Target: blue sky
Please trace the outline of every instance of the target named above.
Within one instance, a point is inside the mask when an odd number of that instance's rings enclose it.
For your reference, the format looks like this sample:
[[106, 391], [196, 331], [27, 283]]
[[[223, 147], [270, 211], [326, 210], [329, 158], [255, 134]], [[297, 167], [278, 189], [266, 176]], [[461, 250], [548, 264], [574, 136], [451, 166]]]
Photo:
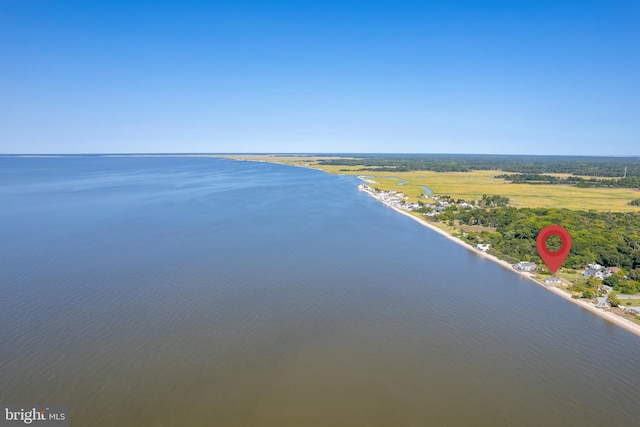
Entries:
[[2, 0], [0, 10], [0, 153], [193, 152], [379, 152], [640, 155], [640, 4], [637, 0], [515, 1], [249, 1], [124, 1], [90, 2]]

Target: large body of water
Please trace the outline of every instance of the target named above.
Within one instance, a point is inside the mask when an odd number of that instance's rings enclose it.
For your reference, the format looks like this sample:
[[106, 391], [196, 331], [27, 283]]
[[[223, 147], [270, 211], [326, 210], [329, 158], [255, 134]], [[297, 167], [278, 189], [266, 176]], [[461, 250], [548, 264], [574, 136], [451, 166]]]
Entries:
[[0, 158], [0, 403], [60, 403], [72, 406], [72, 426], [403, 426], [633, 426], [640, 422], [640, 339], [451, 242], [357, 191], [357, 178], [286, 166], [205, 158]]

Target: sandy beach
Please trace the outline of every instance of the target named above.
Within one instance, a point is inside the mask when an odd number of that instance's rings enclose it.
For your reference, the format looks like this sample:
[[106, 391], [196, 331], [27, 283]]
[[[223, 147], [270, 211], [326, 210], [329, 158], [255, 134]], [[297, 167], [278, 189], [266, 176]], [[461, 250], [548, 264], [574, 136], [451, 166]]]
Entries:
[[577, 305], [633, 333], [640, 337], [640, 325], [611, 312], [605, 309], [601, 309], [596, 307], [590, 302], [579, 299], [574, 299], [569, 292], [554, 286], [548, 286], [528, 273], [515, 270], [511, 264], [494, 256], [481, 251], [469, 245], [458, 238], [454, 237], [448, 233], [425, 220], [417, 217], [408, 212], [386, 204], [379, 200], [373, 192], [361, 188], [360, 190], [365, 192], [391, 209], [416, 221], [422, 225], [438, 233], [453, 242], [462, 246], [478, 255], [494, 262], [514, 273], [519, 275], [525, 278], [572, 303]]

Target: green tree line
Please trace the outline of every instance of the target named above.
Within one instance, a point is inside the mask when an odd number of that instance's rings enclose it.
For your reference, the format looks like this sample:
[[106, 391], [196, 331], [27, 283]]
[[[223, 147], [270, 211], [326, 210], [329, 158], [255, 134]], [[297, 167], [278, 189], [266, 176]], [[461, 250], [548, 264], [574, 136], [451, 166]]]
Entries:
[[557, 209], [504, 207], [467, 209], [449, 205], [441, 214], [430, 218], [434, 221], [453, 222], [464, 225], [488, 227], [495, 231], [468, 232], [465, 238], [470, 244], [483, 243], [491, 243], [489, 252], [509, 262], [528, 261], [544, 264], [537, 252], [536, 239], [539, 232], [548, 225], [557, 224], [567, 229], [572, 237], [573, 245], [563, 266], [574, 269], [584, 269], [587, 265], [594, 262], [606, 266], [618, 267], [624, 270], [625, 281], [619, 283], [629, 287], [628, 291], [635, 290], [640, 291], [640, 232], [640, 213], [618, 213]]
[[505, 172], [527, 174], [539, 174], [562, 173], [580, 176], [622, 178], [626, 173], [626, 177], [640, 177], [640, 157], [608, 157], [501, 155], [428, 154], [403, 154], [365, 155], [353, 154], [349, 158], [320, 160], [319, 164], [345, 166], [360, 166], [362, 171], [387, 171], [392, 172], [426, 170], [441, 172], [467, 172], [475, 170], [493, 170]]
[[584, 188], [640, 188], [640, 177], [631, 177], [612, 179], [597, 179], [593, 178], [587, 179], [581, 177], [573, 176], [562, 178], [556, 176], [539, 174], [502, 174], [494, 177], [509, 181], [515, 184], [521, 184], [569, 185]]

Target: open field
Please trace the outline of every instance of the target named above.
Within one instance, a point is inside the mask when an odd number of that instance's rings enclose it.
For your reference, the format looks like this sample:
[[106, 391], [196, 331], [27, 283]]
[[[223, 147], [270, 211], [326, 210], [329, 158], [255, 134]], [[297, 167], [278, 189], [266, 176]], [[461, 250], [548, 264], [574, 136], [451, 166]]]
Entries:
[[587, 280], [584, 276], [582, 276], [581, 272], [570, 273], [565, 271], [562, 269], [554, 275], [569, 282], [573, 284], [582, 285], [586, 284]]
[[372, 176], [375, 183], [370, 185], [387, 191], [392, 190], [400, 191], [410, 197], [411, 201], [417, 201], [419, 196], [425, 194], [424, 185], [432, 190], [434, 194], [445, 194], [470, 201], [480, 199], [483, 194], [509, 197], [511, 206], [518, 207], [567, 208], [569, 209], [626, 212], [640, 212], [640, 207], [627, 204], [632, 200], [640, 197], [640, 191], [631, 189], [581, 188], [557, 185], [543, 185], [513, 184], [493, 177], [502, 173], [498, 171], [446, 172], [416, 171], [412, 172], [390, 172], [362, 171], [360, 167], [318, 165], [317, 161], [328, 157], [280, 156], [239, 156], [227, 156], [238, 159], [255, 160], [317, 168], [335, 174], [363, 175]]
[[494, 227], [490, 227], [474, 225], [458, 225], [457, 228], [458, 229], [465, 232], [495, 232], [497, 229]]
[[620, 305], [624, 307], [627, 306], [636, 307], [640, 307], [640, 300], [637, 296], [629, 298], [629, 296], [625, 295], [618, 295], [618, 299], [619, 299], [621, 304]]

